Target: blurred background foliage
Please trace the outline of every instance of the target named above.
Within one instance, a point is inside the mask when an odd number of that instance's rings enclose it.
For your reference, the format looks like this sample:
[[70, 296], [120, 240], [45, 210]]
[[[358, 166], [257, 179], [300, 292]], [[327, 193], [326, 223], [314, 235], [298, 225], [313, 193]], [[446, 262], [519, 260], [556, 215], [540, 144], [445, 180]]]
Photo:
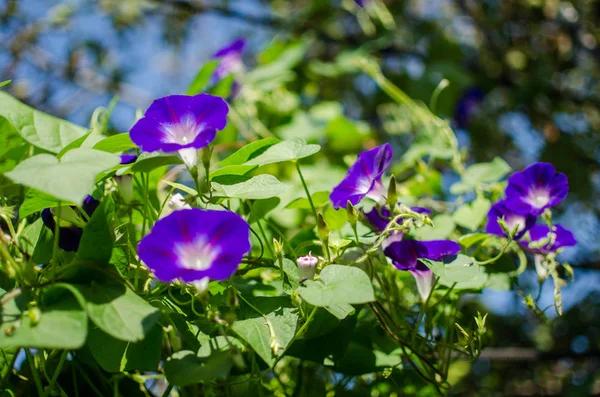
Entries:
[[[572, 190], [557, 220], [575, 233], [580, 245], [564, 250], [561, 259], [575, 265], [575, 280], [563, 292], [565, 315], [559, 318], [549, 309], [550, 324], [539, 322], [522, 304], [522, 294], [538, 290], [535, 272], [522, 274], [518, 292], [488, 290], [459, 302], [466, 319], [478, 312], [492, 312], [488, 318], [489, 348], [475, 364], [459, 360], [450, 370], [455, 395], [559, 395], [580, 396], [600, 393], [600, 276], [600, 79], [600, 0], [513, 0], [365, 0], [366, 9], [346, 0], [244, 0], [232, 1], [72, 0], [61, 3], [37, 0], [0, 0], [0, 80], [13, 79], [5, 89], [31, 106], [87, 126], [96, 108], [117, 99], [108, 127], [114, 132], [127, 131], [135, 121], [137, 109], [145, 109], [155, 97], [185, 92], [199, 71], [217, 50], [240, 36], [249, 41], [243, 58], [252, 89], [246, 89], [236, 108], [241, 119], [238, 128], [248, 120], [248, 131], [267, 136], [270, 127], [282, 138], [301, 137], [311, 142], [329, 138], [325, 151], [332, 162], [344, 165], [344, 156], [380, 141], [391, 141], [401, 154], [414, 140], [407, 110], [392, 102], [367, 75], [357, 70], [351, 61], [358, 53], [379, 59], [384, 74], [413, 98], [429, 104], [438, 115], [449, 120], [471, 162], [489, 161], [499, 155], [516, 170], [535, 161], [549, 161], [568, 176]], [[431, 395], [434, 391], [401, 375], [353, 378], [305, 366], [306, 395], [320, 395], [326, 389], [344, 396]], [[458, 178], [452, 172], [442, 172], [436, 186], [445, 193]], [[543, 285], [541, 307], [552, 306], [552, 283]], [[317, 184], [319, 167], [308, 168], [307, 177]], [[236, 141], [225, 133], [219, 138], [224, 145]], [[444, 78], [449, 85], [434, 95]], [[409, 189], [427, 188], [417, 181]], [[262, 126], [251, 120], [260, 113]], [[261, 73], [251, 73], [259, 65]]]

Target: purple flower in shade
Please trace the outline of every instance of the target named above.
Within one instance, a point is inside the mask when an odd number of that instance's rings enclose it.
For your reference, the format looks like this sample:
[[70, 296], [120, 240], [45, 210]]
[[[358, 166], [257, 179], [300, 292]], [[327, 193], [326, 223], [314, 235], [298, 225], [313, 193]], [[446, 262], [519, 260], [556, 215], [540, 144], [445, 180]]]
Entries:
[[[85, 222], [79, 213], [79, 210], [75, 207], [60, 207], [60, 221], [58, 245], [62, 249], [66, 251], [77, 251], [79, 246], [85, 224]], [[58, 209], [51, 209], [47, 208], [41, 211], [41, 217], [44, 225], [54, 233], [56, 222], [54, 218], [54, 214]], [[89, 195], [84, 201], [82, 208], [90, 218], [99, 205], [99, 201]]]
[[488, 212], [488, 221], [486, 227], [486, 232], [500, 236], [507, 236], [498, 222], [499, 218], [504, 218], [509, 230], [512, 231], [517, 227], [517, 231], [513, 239], [519, 239], [529, 230], [535, 225], [536, 217], [529, 214], [517, 214], [507, 207], [506, 199], [495, 203]]
[[122, 165], [132, 164], [133, 163], [137, 160], [138, 156], [135, 154], [124, 154], [120, 155], [121, 162], [119, 163]]
[[369, 0], [355, 0], [355, 2], [359, 7], [364, 8], [366, 4]]
[[508, 185], [506, 189], [506, 205], [514, 212], [520, 214], [530, 214], [536, 216], [542, 213], [545, 209], [555, 206], [565, 198], [568, 192], [568, 181], [566, 175], [556, 171], [552, 164], [539, 162], [528, 167], [524, 170], [513, 174], [508, 181]]
[[[547, 254], [551, 252], [554, 252], [563, 247], [569, 246], [573, 246], [578, 243], [572, 233], [561, 225], [553, 225], [553, 230], [554, 236], [550, 236], [550, 229], [548, 225], [542, 224], [537, 224], [529, 230], [530, 241], [522, 240], [519, 243], [534, 253], [543, 254]], [[531, 244], [539, 241], [551, 237], [547, 243], [541, 247], [532, 247]]]
[[159, 280], [167, 282], [177, 279], [189, 282], [226, 279], [235, 272], [242, 258], [250, 249], [250, 228], [246, 221], [234, 212], [205, 210], [195, 208], [179, 210], [157, 221], [149, 234], [142, 239], [138, 246], [139, 257], [154, 273]]
[[423, 300], [426, 300], [431, 291], [434, 276], [429, 268], [419, 261], [419, 259], [441, 260], [448, 256], [454, 256], [460, 252], [460, 246], [456, 242], [449, 240], [421, 241], [412, 240], [404, 240], [391, 243], [384, 251], [385, 255], [391, 259], [393, 264], [400, 270], [406, 270], [411, 272], [416, 281], [419, 292]]
[[[366, 219], [371, 226], [375, 232], [382, 232], [391, 220], [391, 216], [390, 211], [387, 207], [383, 207], [379, 209], [377, 207], [373, 207], [371, 211], [364, 213]], [[432, 210], [422, 207], [414, 206], [409, 208], [413, 211], [422, 214], [430, 214]], [[403, 220], [401, 218], [398, 223], [401, 224]]]
[[335, 187], [330, 195], [331, 200], [335, 209], [346, 207], [348, 200], [354, 205], [359, 203], [364, 197], [369, 197], [380, 203], [383, 203], [388, 190], [383, 186], [381, 179], [382, 175], [389, 165], [393, 154], [391, 146], [387, 143], [370, 150], [359, 154], [356, 162], [349, 168], [345, 178]]
[[484, 94], [482, 90], [476, 87], [473, 87], [466, 90], [458, 100], [454, 112], [454, 119], [458, 128], [465, 128], [469, 123], [472, 118], [479, 110], [480, 105], [484, 98]]
[[222, 98], [206, 94], [202, 94], [194, 96], [172, 95], [155, 100], [147, 110], [144, 115], [132, 128], [130, 132], [131, 139], [146, 152], [152, 152], [161, 150], [165, 152], [173, 152], [178, 151], [187, 166], [191, 168], [197, 164], [197, 150], [209, 145], [216, 136], [216, 131], [224, 128], [227, 121], [228, 105]]
[[246, 45], [246, 40], [240, 38], [232, 42], [219, 50], [213, 55], [212, 59], [221, 59], [219, 64], [213, 73], [212, 78], [214, 82], [222, 79], [232, 73], [235, 73], [243, 70], [244, 65], [242, 55]]

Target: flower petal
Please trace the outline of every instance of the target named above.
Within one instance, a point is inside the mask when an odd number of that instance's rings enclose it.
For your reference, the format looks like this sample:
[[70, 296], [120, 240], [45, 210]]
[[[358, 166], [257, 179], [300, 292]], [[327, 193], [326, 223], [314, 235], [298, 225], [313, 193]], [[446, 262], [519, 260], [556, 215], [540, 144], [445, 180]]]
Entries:
[[138, 248], [140, 259], [155, 273], [156, 277], [163, 281], [171, 281], [178, 278], [186, 282], [192, 282], [208, 277], [215, 280], [220, 280], [231, 276], [237, 268], [242, 258], [250, 249], [249, 226], [240, 216], [232, 212], [195, 209], [185, 209], [174, 212], [168, 216], [156, 222], [150, 234], [144, 237], [140, 243]]
[[339, 185], [335, 187], [330, 195], [334, 208], [338, 209], [346, 206], [349, 200], [354, 206], [359, 202], [379, 183], [382, 175], [389, 165], [393, 154], [390, 145], [387, 143], [360, 154], [359, 153], [357, 161], [348, 169], [346, 176]]
[[548, 243], [542, 247], [531, 248], [530, 243], [538, 241], [547, 238], [550, 232], [548, 225], [542, 224], [537, 224], [529, 230], [529, 234], [530, 240], [528, 241], [522, 240], [520, 243], [531, 251], [536, 253], [545, 254], [550, 252], [554, 252], [563, 247], [576, 245], [577, 241], [572, 233], [561, 225], [553, 225], [553, 233], [556, 235], [553, 244]]
[[509, 178], [508, 185], [506, 189], [506, 204], [510, 210], [518, 214], [530, 214], [536, 216], [540, 214], [547, 208], [555, 206], [559, 203], [567, 196], [568, 190], [568, 181], [566, 175], [556, 171], [552, 164], [539, 162], [532, 165], [521, 171], [514, 174]]
[[513, 238], [519, 239], [529, 230], [534, 226], [536, 217], [532, 215], [526, 214], [523, 215], [514, 213], [511, 209], [508, 208], [506, 201], [499, 201], [492, 206], [488, 213], [488, 222], [486, 226], [486, 231], [489, 233], [504, 237], [506, 235], [497, 221], [503, 217], [510, 230], [511, 230], [518, 225], [519, 229]]

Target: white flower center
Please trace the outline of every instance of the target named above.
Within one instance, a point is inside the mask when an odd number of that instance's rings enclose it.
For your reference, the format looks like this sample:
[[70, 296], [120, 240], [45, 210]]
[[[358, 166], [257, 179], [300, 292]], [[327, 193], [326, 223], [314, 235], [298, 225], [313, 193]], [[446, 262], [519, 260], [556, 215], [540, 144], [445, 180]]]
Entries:
[[526, 221], [524, 217], [516, 215], [512, 215], [514, 216], [509, 217], [506, 219], [506, 223], [510, 231], [512, 232], [515, 228], [516, 226], [518, 232], [522, 231], [525, 227], [526, 225]]
[[161, 131], [165, 134], [162, 141], [166, 143], [172, 143], [184, 145], [193, 142], [203, 129], [204, 125], [201, 123], [197, 125], [195, 118], [191, 113], [182, 117], [179, 123], [167, 123], [161, 125]]
[[205, 238], [199, 238], [190, 244], [184, 244], [177, 246], [175, 250], [180, 262], [181, 266], [188, 269], [199, 270], [205, 270], [210, 268], [221, 250], [218, 247], [214, 247], [207, 243]]
[[547, 190], [541, 189], [536, 189], [531, 192], [527, 198], [527, 202], [531, 205], [537, 208], [542, 208], [548, 204], [550, 200], [549, 194]]

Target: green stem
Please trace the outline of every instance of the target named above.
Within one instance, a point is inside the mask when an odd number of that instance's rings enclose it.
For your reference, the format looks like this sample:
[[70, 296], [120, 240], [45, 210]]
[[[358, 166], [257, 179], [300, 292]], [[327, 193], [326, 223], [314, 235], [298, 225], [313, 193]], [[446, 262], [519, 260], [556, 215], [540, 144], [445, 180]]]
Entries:
[[49, 386], [44, 394], [44, 397], [48, 396], [49, 393], [54, 389], [54, 385], [56, 382], [61, 372], [68, 354], [68, 350], [65, 350], [61, 355], [59, 362], [53, 375]]
[[257, 223], [259, 227], [259, 230], [266, 246], [274, 260], [278, 260], [272, 248], [270, 243], [267, 238], [265, 231], [260, 220], [258, 220]]
[[284, 351], [277, 359], [271, 367], [271, 369], [274, 368], [281, 358], [284, 356], [288, 349], [293, 343], [306, 329], [315, 317], [318, 307], [313, 307], [313, 309], [309, 315], [309, 316], [305, 322], [299, 330], [295, 333], [293, 337], [288, 344], [288, 346]]
[[29, 350], [26, 347], [25, 351], [26, 357], [29, 364], [37, 391], [39, 396], [43, 396], [44, 395], [41, 380], [37, 369], [35, 365], [33, 357]]
[[58, 205], [58, 209], [55, 222], [54, 233], [53, 251], [52, 258], [52, 265], [55, 266], [57, 265], [58, 255], [59, 244], [60, 226], [61, 203], [59, 200]]
[[413, 345], [416, 341], [416, 336], [417, 336], [420, 325], [426, 311], [426, 309], [431, 298], [433, 294], [435, 288], [439, 280], [439, 277], [436, 277], [433, 283], [430, 291], [425, 301], [422, 306], [416, 321], [414, 325], [414, 328], [412, 338]]
[[477, 263], [475, 264], [482, 265], [486, 265], [494, 262], [498, 260], [504, 254], [511, 244], [513, 239], [509, 239], [509, 240], [506, 245], [502, 248], [499, 254], [498, 254], [494, 257], [484, 261], [477, 261]]

